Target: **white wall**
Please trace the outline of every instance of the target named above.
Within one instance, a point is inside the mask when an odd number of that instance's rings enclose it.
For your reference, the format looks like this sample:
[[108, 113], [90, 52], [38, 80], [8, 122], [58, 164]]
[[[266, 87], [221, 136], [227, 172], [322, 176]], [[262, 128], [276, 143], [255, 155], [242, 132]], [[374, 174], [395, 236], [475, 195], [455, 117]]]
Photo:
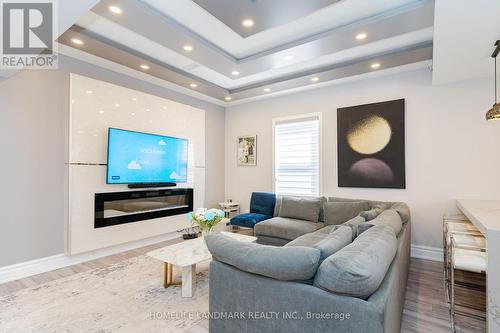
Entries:
[[0, 266], [64, 252], [64, 162], [65, 156], [64, 151], [65, 143], [63, 129], [64, 114], [67, 110], [68, 88], [68, 76], [64, 73], [56, 71], [32, 71], [20, 73], [0, 83], [0, 180], [2, 187], [0, 194]]
[[[251, 191], [272, 191], [272, 118], [311, 112], [321, 112], [323, 116], [322, 131], [323, 146], [322, 151], [323, 193], [329, 195], [408, 202], [412, 212], [413, 244], [434, 247], [441, 247], [441, 217], [444, 212], [454, 208], [454, 198], [477, 198], [500, 199], [500, 178], [496, 177], [500, 168], [500, 157], [498, 145], [500, 141], [500, 123], [489, 123], [485, 121], [485, 112], [491, 107], [493, 90], [491, 79], [439, 86], [431, 86], [431, 74], [427, 69], [317, 89], [230, 107], [226, 111], [226, 197], [241, 202], [243, 210], [248, 209]], [[407, 185], [406, 190], [338, 188], [337, 183], [336, 108], [388, 100], [406, 98], [406, 163]], [[236, 167], [236, 137], [244, 134], [258, 134], [257, 167]]]

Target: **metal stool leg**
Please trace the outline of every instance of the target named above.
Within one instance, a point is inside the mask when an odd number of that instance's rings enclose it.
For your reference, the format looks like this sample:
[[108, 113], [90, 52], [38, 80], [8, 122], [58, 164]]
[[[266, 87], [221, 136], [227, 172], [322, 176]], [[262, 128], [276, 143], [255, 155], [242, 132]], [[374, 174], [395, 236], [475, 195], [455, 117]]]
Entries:
[[453, 252], [453, 248], [451, 248], [451, 252], [450, 257], [451, 255], [450, 279], [449, 284], [451, 288], [450, 303], [450, 310], [451, 328], [451, 332], [455, 333], [455, 272], [454, 267]]
[[450, 301], [450, 297], [449, 293], [450, 289], [449, 282], [449, 264], [448, 260], [449, 256], [448, 257], [449, 244], [448, 246], [447, 225], [446, 220], [447, 219], [443, 218], [443, 256], [444, 276], [445, 298], [447, 303], [451, 302]]

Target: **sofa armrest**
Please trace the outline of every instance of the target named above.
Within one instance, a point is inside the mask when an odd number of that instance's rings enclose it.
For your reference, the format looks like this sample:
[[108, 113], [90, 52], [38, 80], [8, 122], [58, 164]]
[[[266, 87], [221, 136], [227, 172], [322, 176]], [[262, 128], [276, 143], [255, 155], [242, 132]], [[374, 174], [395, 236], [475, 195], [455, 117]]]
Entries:
[[[357, 332], [361, 333], [372, 332], [383, 332], [383, 313], [373, 304], [361, 299], [333, 294], [308, 284], [288, 281], [282, 281], [242, 271], [229, 265], [213, 260], [210, 265], [210, 292], [209, 308], [211, 313], [220, 319], [210, 318], [210, 332], [224, 333], [235, 332], [255, 333], [260, 332], [292, 333], [313, 332]], [[238, 313], [237, 317], [227, 315]]]

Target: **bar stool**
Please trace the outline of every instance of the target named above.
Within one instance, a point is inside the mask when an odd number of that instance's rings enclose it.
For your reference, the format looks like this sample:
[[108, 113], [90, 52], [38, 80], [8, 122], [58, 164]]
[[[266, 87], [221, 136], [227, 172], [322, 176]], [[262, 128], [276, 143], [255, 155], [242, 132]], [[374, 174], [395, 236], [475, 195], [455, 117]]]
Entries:
[[[485, 287], [470, 283], [456, 283], [455, 278], [455, 271], [458, 270], [475, 273], [486, 274], [487, 260], [487, 256], [485, 247], [459, 244], [455, 241], [463, 235], [456, 235], [452, 234], [450, 238], [450, 288], [451, 292], [450, 307], [450, 315], [452, 332], [455, 332], [455, 315], [459, 315], [481, 320], [485, 321], [487, 317], [456, 309], [456, 305], [473, 310], [481, 310], [476, 308], [462, 304], [457, 304], [455, 301], [455, 285], [459, 284], [463, 287], [475, 290], [484, 290]], [[478, 243], [482, 242], [479, 238]]]
[[482, 248], [486, 248], [486, 242], [484, 237], [476, 227], [464, 216], [460, 214], [448, 214], [443, 216], [443, 246], [445, 285], [445, 293], [446, 301], [450, 304], [450, 290], [451, 286], [450, 282], [451, 258], [450, 252], [451, 244], [451, 235], [455, 236], [455, 243], [459, 245], [477, 247]]

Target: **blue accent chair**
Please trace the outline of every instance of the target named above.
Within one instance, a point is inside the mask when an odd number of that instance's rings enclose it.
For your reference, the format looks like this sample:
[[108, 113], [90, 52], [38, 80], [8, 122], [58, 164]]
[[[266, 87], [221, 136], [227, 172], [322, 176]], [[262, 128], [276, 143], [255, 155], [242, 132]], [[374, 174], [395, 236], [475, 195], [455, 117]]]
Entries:
[[274, 193], [260, 192], [253, 192], [251, 197], [250, 208], [250, 213], [241, 214], [234, 217], [230, 220], [230, 225], [245, 227], [250, 228], [254, 228], [255, 224], [268, 219], [272, 218], [274, 214], [274, 210], [276, 202], [276, 196]]

